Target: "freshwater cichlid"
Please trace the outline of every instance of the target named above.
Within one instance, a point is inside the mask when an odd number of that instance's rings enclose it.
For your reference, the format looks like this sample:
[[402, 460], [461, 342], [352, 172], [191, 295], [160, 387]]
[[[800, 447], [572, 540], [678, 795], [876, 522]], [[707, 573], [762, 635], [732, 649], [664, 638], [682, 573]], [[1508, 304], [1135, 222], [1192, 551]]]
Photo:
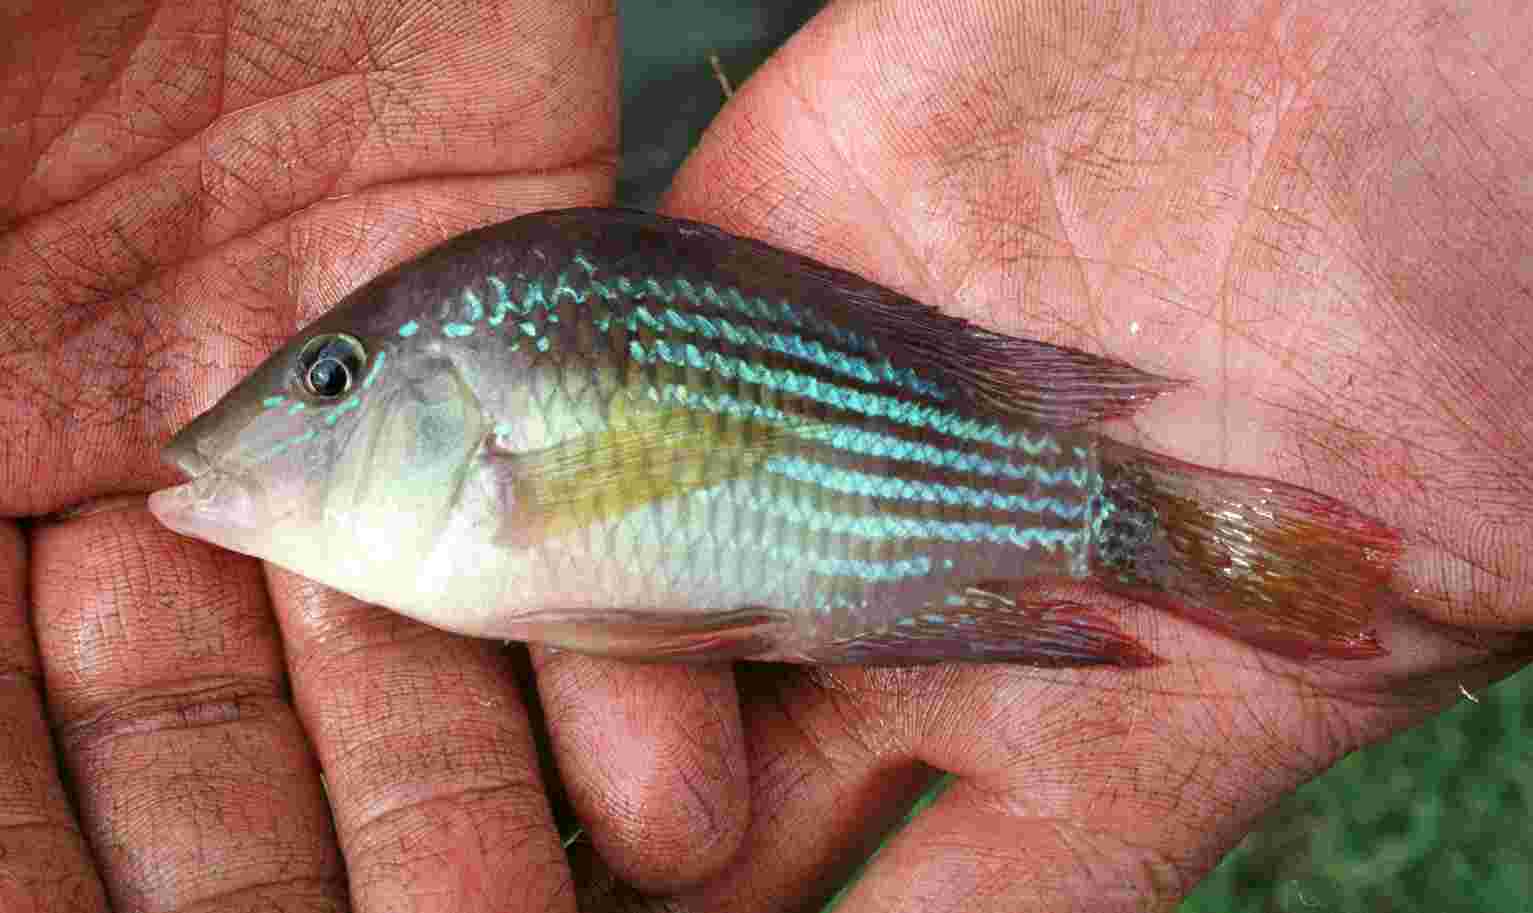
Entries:
[[1149, 664], [1156, 658], [1101, 610], [1047, 596], [1054, 581], [1085, 580], [1289, 656], [1368, 657], [1384, 652], [1370, 626], [1400, 548], [1393, 531], [1333, 499], [1278, 482], [1206, 470], [1104, 439], [1089, 427], [1180, 386], [1114, 360], [984, 330], [846, 272], [708, 226], [639, 212], [585, 209], [538, 213], [460, 236], [362, 286], [271, 357], [171, 442], [165, 455], [193, 480], [151, 496], [150, 509], [171, 528], [265, 560], [450, 631], [647, 659], [759, 658], [809, 662], [1009, 661], [1043, 665]]

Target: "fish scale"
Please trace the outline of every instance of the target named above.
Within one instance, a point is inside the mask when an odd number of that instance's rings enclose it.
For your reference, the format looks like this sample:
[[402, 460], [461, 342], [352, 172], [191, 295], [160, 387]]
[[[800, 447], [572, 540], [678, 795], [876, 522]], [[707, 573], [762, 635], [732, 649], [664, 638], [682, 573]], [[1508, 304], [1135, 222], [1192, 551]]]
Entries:
[[850, 273], [707, 226], [646, 213], [589, 209], [537, 213], [458, 237], [364, 285], [279, 351], [172, 442], [166, 457], [198, 477], [150, 500], [163, 522], [452, 630], [649, 659], [772, 658], [808, 662], [1012, 661], [1047, 665], [1155, 662], [1155, 655], [1102, 607], [1053, 597], [1062, 581], [1091, 584], [1289, 656], [1373, 657], [1384, 650], [1370, 626], [1400, 549], [1394, 530], [1327, 496], [1282, 483], [1193, 466], [1105, 439], [1092, 426], [1184, 387], [1110, 358], [987, 331]]
[[[940, 501], [915, 504], [904, 527], [896, 525], [882, 538], [856, 537], [846, 525], [839, 527], [809, 519], [827, 513], [837, 488], [815, 477], [816, 463], [798, 463], [812, 471], [758, 477], [760, 490], [738, 492], [734, 499], [720, 499], [707, 490], [682, 501], [680, 510], [645, 507], [652, 524], [634, 540], [645, 545], [674, 542], [683, 560], [665, 560], [667, 550], [645, 548], [636, 563], [638, 573], [659, 575], [666, 586], [676, 588], [700, 566], [718, 566], [732, 556], [751, 555], [753, 550], [707, 548], [690, 534], [698, 527], [687, 507], [693, 499], [705, 502], [711, 515], [704, 527], [731, 542], [744, 540], [767, 552], [799, 556], [798, 566], [846, 568], [842, 574], [814, 572], [815, 577], [860, 577], [857, 590], [819, 580], [811, 587], [819, 597], [836, 594], [845, 612], [827, 626], [831, 633], [847, 634], [870, 618], [847, 608], [875, 601], [878, 587], [910, 587], [911, 579], [931, 574], [890, 574], [890, 565], [934, 567], [922, 550], [931, 546], [912, 529], [991, 530], [996, 538], [1005, 535], [984, 503], [1006, 495], [974, 489], [969, 506], [946, 501], [954, 510], [942, 511]], [[623, 357], [669, 344], [675, 352], [691, 336], [694, 325], [683, 321], [637, 320], [634, 313], [648, 313], [645, 304], [678, 283], [656, 280], [601, 283], [590, 255], [580, 256], [594, 284], [610, 289], [601, 299], [615, 309], [617, 325], [628, 327], [627, 346], [618, 338], [605, 351], [631, 372], [636, 359]], [[680, 388], [709, 394], [719, 392], [760, 405], [768, 388], [740, 374], [723, 374], [673, 360], [655, 359], [641, 362], [625, 393], [641, 400], [667, 400], [669, 390]], [[844, 516], [877, 520], [875, 492], [881, 482], [916, 485], [897, 476], [863, 474], [870, 484], [847, 491], [858, 500]], [[812, 420], [850, 422], [869, 413], [858, 410], [859, 401], [849, 397], [842, 416], [827, 401], [831, 392], [802, 406]], [[593, 319], [577, 309], [586, 299], [578, 289], [571, 295], [578, 307], [556, 334], [551, 353], [563, 352], [562, 336], [577, 336]], [[909, 593], [904, 603], [923, 605], [945, 594], [951, 584], [944, 578], [929, 579], [921, 594]], [[760, 345], [772, 334], [749, 324], [738, 324], [737, 338]], [[724, 339], [715, 354], [744, 364], [743, 348]], [[1060, 514], [1073, 523], [1066, 531], [1078, 535], [1084, 500]], [[754, 580], [760, 593], [798, 601], [811, 598], [803, 591], [776, 593]], [[980, 549], [972, 549], [965, 564], [995, 566], [999, 561], [980, 562]], [[820, 342], [810, 359], [832, 360]], [[892, 624], [902, 609], [871, 621]], [[905, 387], [920, 389], [920, 379], [907, 373]], [[877, 473], [891, 468], [875, 462], [868, 467]], [[1051, 507], [1058, 507], [1054, 499], [1039, 499]], [[553, 410], [554, 404], [542, 400], [540, 407]]]

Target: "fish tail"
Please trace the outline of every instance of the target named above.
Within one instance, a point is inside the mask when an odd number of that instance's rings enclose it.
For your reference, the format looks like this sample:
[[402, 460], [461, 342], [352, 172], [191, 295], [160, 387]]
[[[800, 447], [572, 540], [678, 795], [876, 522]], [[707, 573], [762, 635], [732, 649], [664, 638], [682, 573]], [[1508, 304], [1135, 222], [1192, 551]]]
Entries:
[[1387, 653], [1373, 630], [1375, 614], [1402, 548], [1399, 535], [1388, 526], [1332, 498], [1278, 481], [1211, 470], [1104, 440], [1101, 451], [1101, 487], [1093, 528], [1092, 572], [1109, 591], [1167, 609], [1253, 645], [1294, 657], [1368, 658]]

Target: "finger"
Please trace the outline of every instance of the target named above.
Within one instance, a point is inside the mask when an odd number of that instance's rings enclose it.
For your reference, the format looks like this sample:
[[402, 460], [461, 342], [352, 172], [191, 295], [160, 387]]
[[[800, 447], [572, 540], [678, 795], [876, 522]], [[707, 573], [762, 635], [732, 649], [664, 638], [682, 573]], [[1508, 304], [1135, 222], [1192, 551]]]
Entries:
[[[762, 668], [741, 680], [752, 777], [752, 825], [734, 863], [712, 882], [671, 900], [685, 909], [791, 909], [823, 902], [930, 782], [930, 768], [957, 772], [963, 779], [942, 808], [963, 810], [965, 819], [943, 810], [925, 832], [918, 821], [906, 852], [878, 857], [866, 902], [890, 909], [926, 909], [939, 892], [990, 891], [996, 910], [1013, 903], [1080, 900], [1081, 910], [1106, 897], [1169, 896], [1189, 888], [1276, 798], [1359, 744], [1432, 713], [1448, 692], [1440, 686], [1385, 697], [1358, 684], [1328, 693], [1309, 680], [1250, 661], [1221, 660], [1209, 634], [1192, 654], [1173, 654], [1167, 668], [1151, 673], [958, 666], [916, 670]], [[1002, 871], [1035, 889], [1003, 889], [984, 880]], [[1040, 842], [1037, 854], [1018, 850], [1023, 840]], [[1154, 647], [1200, 637], [1178, 633]], [[1134, 865], [1130, 881], [1121, 880], [1123, 859]]]
[[623, 879], [648, 892], [674, 891], [712, 876], [729, 861], [739, 847], [749, 816], [748, 772], [734, 680], [730, 666], [647, 666], [534, 649], [539, 690], [559, 768], [572, 805], [598, 852]]
[[7, 734], [0, 742], [0, 910], [33, 913], [62, 909], [83, 911], [107, 909], [105, 893], [86, 842], [79, 829], [60, 780], [50, 732], [43, 708], [42, 677], [26, 603], [26, 548], [21, 536], [13, 525], [0, 526], [0, 731]]
[[280, 645], [255, 562], [176, 536], [160, 527], [137, 502], [40, 528], [33, 539], [32, 580], [39, 647], [61, 754], [77, 794], [80, 816], [115, 910], [220, 909], [261, 906], [340, 910], [346, 907], [343, 873], [316, 765], [285, 691]]
[[360, 602], [275, 568], [267, 571], [286, 642], [295, 697], [322, 764], [357, 911], [408, 909], [418, 913], [574, 909], [569, 875], [538, 772], [536, 750], [512, 669], [497, 643], [454, 636]]
[[1129, 838], [1076, 821], [1025, 816], [960, 781], [952, 786], [886, 846], [836, 908], [847, 913], [875, 910], [918, 909], [932, 913], [951, 911], [1051, 911], [1065, 909], [1098, 913], [1171, 909], [1193, 887], [1207, 863], [1166, 856], [1156, 848], [1136, 844]]
[[[1287, 749], [1293, 737], [1273, 730], [1271, 713], [1259, 721], [1253, 707], [1242, 707], [1244, 721], [1178, 710], [1174, 706], [1136, 728], [1166, 730], [1167, 745], [1132, 756], [1145, 740], [1123, 737], [1121, 746], [1101, 750], [1104, 740], [1094, 723], [1096, 771], [1062, 751], [1056, 764], [1032, 765], [1008, 776], [978, 775], [959, 781], [883, 850], [838, 910], [858, 911], [891, 909], [956, 910], [1170, 910], [1199, 884], [1215, 864], [1290, 790], [1367, 737], [1385, 731], [1378, 714], [1335, 742], [1335, 754], [1309, 755]], [[1311, 724], [1336, 736], [1354, 724], [1339, 721], [1340, 714], [1316, 708]], [[1422, 720], [1436, 710], [1433, 706], [1396, 707], [1395, 728]], [[1050, 801], [1040, 784], [1071, 782], [1067, 770], [1078, 771], [1068, 802]], [[1183, 725], [1197, 715], [1208, 738], [1212, 724], [1223, 726], [1223, 741], [1195, 740]], [[1515, 668], [1496, 661], [1486, 675], [1499, 678]], [[1348, 837], [1365, 845], [1379, 836], [1361, 831]], [[1271, 732], [1265, 742], [1255, 730], [1259, 722]]]
[[1280, 797], [1354, 748], [1436, 711], [1444, 694], [1441, 688], [1391, 696], [1363, 689], [1329, 692], [1297, 674], [1277, 674], [1273, 665], [1234, 666], [1206, 645], [1204, 660], [1181, 657], [1163, 667], [1129, 673], [1112, 670], [1052, 672], [999, 667], [955, 670], [938, 691], [862, 692], [871, 705], [861, 716], [901, 730], [914, 756], [961, 779], [885, 848], [846, 899], [841, 909], [1087, 910], [1105, 911], [1167, 908], [1187, 893]]
[[[914, 754], [959, 775], [959, 779], [886, 845], [842, 901], [839, 909], [1008, 910], [1071, 910], [1096, 911], [1170, 909], [1237, 834], [1256, 803], [1268, 801], [1281, 788], [1249, 777], [1256, 758], [1213, 758], [1202, 741], [1177, 731], [1179, 676], [1156, 682], [1137, 672], [1038, 672], [1016, 668], [958, 669], [931, 698], [932, 707], [906, 729]], [[1230, 781], [1247, 787], [1242, 803], [1220, 803], [1209, 770], [1222, 764]], [[1222, 737], [1261, 758], [1265, 748], [1226, 730]], [[889, 703], [890, 693], [874, 699], [895, 714], [917, 692], [908, 692]]]
[[750, 826], [732, 862], [707, 884], [673, 895], [660, 907], [693, 910], [768, 910], [818, 908], [837, 890], [932, 780], [932, 770], [916, 762], [895, 732], [878, 730], [860, 702], [821, 683], [836, 679], [794, 667], [748, 663], [739, 668], [746, 738], [749, 748]]

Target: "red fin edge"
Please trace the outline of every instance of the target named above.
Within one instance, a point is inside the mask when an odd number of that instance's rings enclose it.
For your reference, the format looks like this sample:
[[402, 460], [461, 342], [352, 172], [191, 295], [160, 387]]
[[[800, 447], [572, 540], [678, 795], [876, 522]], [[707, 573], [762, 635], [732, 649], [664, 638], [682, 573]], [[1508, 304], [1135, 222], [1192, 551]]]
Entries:
[[957, 595], [956, 604], [926, 609], [903, 618], [886, 628], [827, 644], [811, 652], [810, 660], [820, 663], [850, 663], [876, 665], [904, 665], [956, 661], [979, 662], [1004, 662], [1048, 668], [1110, 665], [1137, 669], [1161, 664], [1161, 659], [1099, 610], [1072, 601], [1055, 599], [1026, 600], [1022, 584], [1005, 581], [989, 581], [969, 587]]
[[1374, 612], [1386, 601], [1389, 582], [1402, 550], [1400, 535], [1387, 525], [1331, 497], [1277, 481], [1211, 470], [1107, 441], [1102, 447], [1104, 521], [1093, 545], [1093, 572], [1108, 591], [1167, 609], [1250, 644], [1295, 658], [1331, 657], [1363, 660], [1388, 654], [1374, 631]]

